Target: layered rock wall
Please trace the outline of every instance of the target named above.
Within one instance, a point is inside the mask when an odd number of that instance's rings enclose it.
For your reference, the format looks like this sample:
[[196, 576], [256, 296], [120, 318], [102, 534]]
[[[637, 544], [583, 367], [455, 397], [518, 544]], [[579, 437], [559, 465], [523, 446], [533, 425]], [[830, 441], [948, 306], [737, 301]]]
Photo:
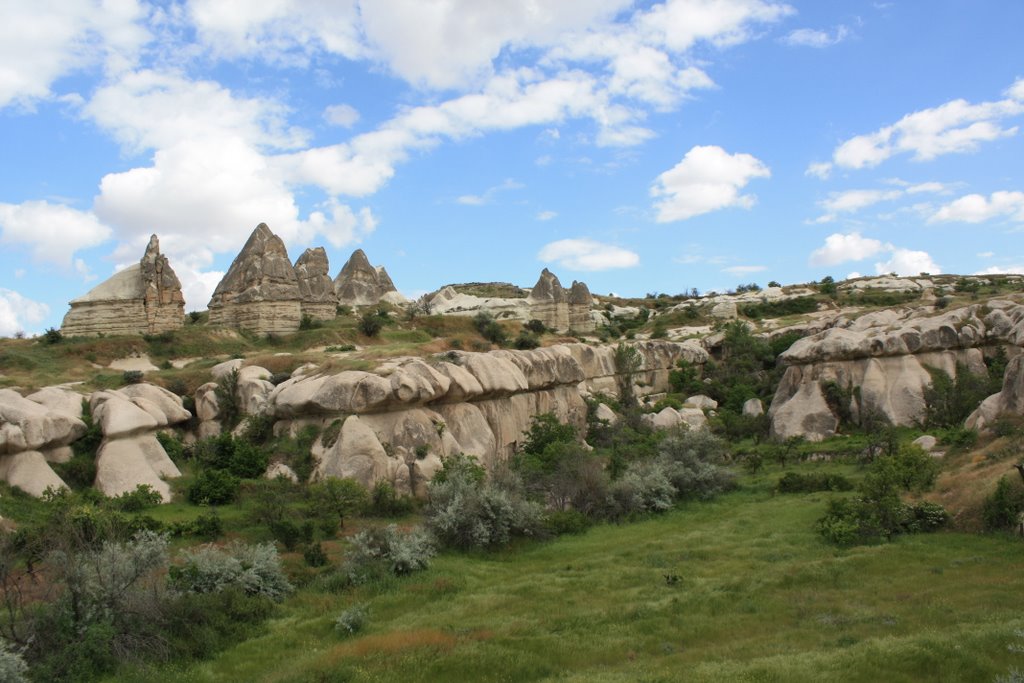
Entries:
[[[487, 353], [452, 352], [429, 360], [414, 358], [394, 360], [371, 372], [348, 371], [333, 375], [303, 375], [282, 383], [268, 396], [265, 409], [279, 419], [278, 430], [293, 429], [312, 423], [325, 429], [314, 448], [320, 476], [350, 476], [369, 486], [381, 480], [394, 484], [400, 491], [421, 494], [444, 457], [461, 451], [476, 456], [488, 467], [508, 458], [523, 438], [534, 416], [549, 412], [582, 430], [587, 416], [584, 396], [594, 393], [618, 394], [619, 379], [614, 366], [614, 348], [569, 344], [528, 351], [498, 351]], [[701, 365], [708, 355], [696, 343], [644, 342], [635, 344], [644, 362], [633, 379], [639, 394], [655, 393], [667, 390], [669, 373], [680, 358]]]
[[69, 336], [83, 336], [137, 334], [155, 334], [181, 328], [184, 323], [184, 300], [180, 283], [166, 257], [160, 254], [158, 237], [153, 235], [140, 262], [121, 271], [91, 290], [85, 295], [71, 301], [70, 308], [61, 325], [62, 333]]
[[336, 318], [337, 302], [332, 279], [329, 274], [329, 262], [325, 249], [321, 247], [306, 249], [294, 265], [299, 289], [301, 314], [315, 320], [330, 320]]
[[[779, 357], [788, 366], [769, 409], [773, 435], [781, 439], [799, 435], [816, 441], [834, 434], [839, 421], [826, 400], [824, 388], [831, 381], [851, 395], [850, 411], [855, 420], [869, 412], [882, 416], [894, 425], [911, 425], [922, 422], [925, 416], [925, 392], [932, 382], [930, 369], [943, 371], [954, 378], [960, 369], [976, 374], [986, 373], [985, 356], [1001, 345], [1011, 357], [1019, 354], [1024, 340], [1024, 306], [1011, 301], [994, 300], [982, 305], [974, 305], [938, 314], [930, 309], [886, 310], [864, 316], [799, 340]], [[1013, 410], [1013, 401], [1008, 399], [999, 410]]]

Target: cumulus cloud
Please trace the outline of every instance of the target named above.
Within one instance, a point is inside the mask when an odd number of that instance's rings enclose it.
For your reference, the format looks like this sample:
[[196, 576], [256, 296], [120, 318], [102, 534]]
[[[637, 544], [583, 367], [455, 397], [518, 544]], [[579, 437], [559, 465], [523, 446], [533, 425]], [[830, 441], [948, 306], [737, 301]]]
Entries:
[[809, 263], [813, 266], [830, 266], [849, 261], [859, 261], [875, 255], [884, 249], [885, 245], [878, 240], [864, 237], [856, 232], [845, 234], [835, 233], [826, 237], [825, 244], [811, 253]]
[[975, 275], [993, 275], [1016, 274], [1024, 274], [1024, 264], [1015, 264], [1017, 265], [999, 266], [992, 266], [976, 272]]
[[842, 42], [850, 36], [850, 30], [844, 25], [840, 25], [831, 32], [824, 30], [805, 28], [796, 29], [787, 34], [781, 41], [786, 44], [792, 46], [818, 48], [826, 48]]
[[759, 160], [748, 154], [729, 154], [719, 146], [694, 146], [676, 166], [658, 176], [649, 194], [658, 199], [655, 204], [658, 222], [669, 222], [683, 220], [706, 213], [734, 206], [750, 209], [756, 199], [751, 195], [741, 195], [739, 191], [755, 178], [770, 177], [770, 169]]
[[902, 276], [916, 275], [923, 272], [938, 274], [942, 272], [940, 267], [927, 252], [900, 248], [893, 248], [890, 254], [890, 258], [886, 261], [875, 263], [876, 274], [895, 273]]
[[633, 267], [639, 263], [639, 256], [634, 252], [612, 245], [585, 238], [559, 240], [545, 245], [538, 254], [538, 259], [546, 263], [557, 263], [568, 270], [595, 271]]
[[59, 77], [102, 63], [109, 72], [116, 72], [134, 63], [141, 48], [150, 38], [149, 31], [141, 24], [149, 12], [136, 0], [125, 0], [118, 2], [99, 0], [82, 0], [77, 2], [4, 2], [3, 7], [3, 20], [0, 24], [0, 109], [13, 103], [31, 107], [34, 101], [52, 96], [50, 88]]
[[1006, 217], [1011, 220], [1024, 222], [1024, 192], [1014, 191], [1000, 191], [992, 193], [989, 197], [979, 194], [966, 195], [952, 202], [941, 207], [929, 218], [929, 222], [955, 222], [980, 223], [997, 218]]
[[351, 127], [359, 120], [360, 116], [359, 112], [351, 106], [346, 104], [339, 104], [326, 107], [324, 113], [324, 119], [329, 123], [333, 125], [345, 128]]
[[0, 288], [0, 336], [12, 336], [19, 332], [33, 332], [32, 326], [38, 325], [49, 315], [50, 309], [46, 304], [31, 300], [12, 290]]
[[[811, 253], [808, 264], [816, 267], [837, 265], [841, 263], [864, 260], [882, 254], [888, 255], [888, 259], [874, 263], [876, 273], [881, 274], [895, 272], [900, 275], [915, 275], [921, 272], [937, 274], [943, 272], [927, 252], [912, 250], [864, 237], [856, 232], [846, 234], [835, 233], [826, 237], [825, 244]], [[859, 274], [851, 273], [848, 278], [859, 277]]]
[[767, 266], [759, 265], [738, 265], [725, 268], [721, 271], [727, 273], [734, 275], [744, 275], [767, 271]]
[[815, 223], [827, 223], [833, 221], [842, 213], [853, 213], [882, 202], [893, 201], [911, 195], [926, 193], [941, 193], [947, 191], [944, 184], [936, 182], [926, 182], [913, 185], [894, 178], [888, 183], [903, 186], [899, 189], [880, 190], [876, 189], [856, 189], [830, 193], [828, 198], [818, 203], [827, 212], [816, 219]]
[[1019, 81], [1008, 91], [1006, 99], [975, 104], [959, 99], [931, 108], [908, 114], [894, 124], [882, 128], [875, 132], [853, 137], [840, 144], [833, 153], [833, 162], [838, 166], [855, 169], [874, 167], [895, 155], [907, 153], [916, 161], [927, 161], [946, 154], [976, 151], [981, 143], [1015, 135], [1018, 127], [1002, 127], [1001, 120], [1024, 114], [1024, 102], [1016, 96]]
[[0, 244], [21, 244], [31, 248], [34, 260], [51, 262], [70, 269], [73, 265], [73, 255], [78, 250], [98, 245], [110, 237], [113, 231], [91, 212], [83, 211], [61, 204], [56, 204], [45, 201], [30, 201], [20, 204], [0, 203]]

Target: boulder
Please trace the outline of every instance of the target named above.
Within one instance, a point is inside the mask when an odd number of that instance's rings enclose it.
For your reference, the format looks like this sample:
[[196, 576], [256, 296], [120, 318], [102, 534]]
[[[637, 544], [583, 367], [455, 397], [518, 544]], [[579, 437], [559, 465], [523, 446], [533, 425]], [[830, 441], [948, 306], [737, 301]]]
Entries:
[[929, 435], [923, 435], [913, 440], [912, 444], [927, 452], [934, 451], [939, 442], [936, 437]]
[[36, 402], [27, 399], [11, 389], [0, 389], [0, 454], [43, 449], [66, 445], [83, 435], [87, 429], [84, 422], [74, 415], [49, 408]]
[[595, 411], [595, 418], [598, 420], [607, 422], [610, 426], [616, 424], [620, 418], [607, 404], [599, 403]]
[[113, 497], [133, 491], [140, 485], [145, 484], [150, 486], [160, 494], [163, 502], [171, 502], [171, 489], [164, 479], [182, 476], [178, 469], [170, 459], [153, 433], [148, 433], [128, 438], [105, 439], [100, 448], [96, 460], [97, 471], [95, 486], [106, 495]]
[[329, 274], [329, 261], [325, 250], [322, 246], [305, 250], [294, 264], [294, 268], [298, 282], [301, 312], [303, 316], [308, 316], [313, 320], [333, 320], [336, 316], [338, 300], [334, 290], [334, 284]]
[[158, 236], [152, 235], [141, 261], [118, 272], [83, 296], [72, 300], [61, 326], [62, 334], [69, 336], [86, 336], [132, 334], [156, 334], [180, 329], [184, 324], [184, 299], [180, 283], [166, 257], [160, 254]]
[[764, 414], [763, 402], [757, 398], [752, 398], [745, 401], [742, 409], [742, 413], [744, 416], [755, 417]]
[[279, 478], [283, 478], [294, 483], [298, 483], [299, 479], [297, 475], [293, 469], [287, 465], [281, 462], [275, 462], [270, 464], [264, 474], [264, 478], [270, 480], [274, 480]]
[[682, 423], [686, 424], [690, 430], [706, 429], [708, 425], [706, 416], [702, 410], [694, 408], [685, 408], [677, 411]]
[[335, 295], [339, 304], [353, 306], [366, 306], [378, 304], [386, 294], [398, 291], [384, 268], [372, 266], [362, 249], [356, 249], [334, 279], [333, 286]]
[[161, 426], [176, 424], [189, 420], [192, 416], [190, 412], [184, 408], [182, 398], [163, 388], [147, 383], [139, 383], [126, 386], [116, 391], [142, 407], [141, 401], [145, 401], [159, 411], [160, 416], [154, 414]]
[[703, 394], [699, 394], [685, 398], [684, 405], [703, 410], [715, 410], [718, 406], [718, 402]]
[[52, 411], [64, 413], [80, 419], [83, 411], [82, 404], [85, 396], [62, 386], [46, 387], [26, 396], [27, 399], [40, 404]]
[[132, 401], [126, 396], [115, 391], [101, 391], [93, 394], [90, 401], [92, 415], [95, 423], [99, 424], [104, 437], [115, 438], [128, 436], [154, 430], [161, 426], [160, 421], [152, 412]]
[[31, 450], [9, 455], [0, 455], [0, 480], [5, 481], [12, 487], [16, 487], [35, 497], [41, 497], [49, 487], [55, 490], [68, 488], [61, 478], [53, 471], [43, 454], [37, 451]]
[[293, 332], [298, 329], [301, 317], [301, 297], [297, 277], [284, 244], [266, 225], [261, 223], [254, 231], [216, 288], [209, 304], [210, 324], [239, 328], [261, 334]]
[[713, 318], [720, 320], [734, 320], [738, 318], [738, 309], [736, 303], [732, 301], [724, 301], [714, 305], [711, 310], [710, 313]]
[[[360, 417], [350, 416], [344, 420], [333, 442], [325, 442], [323, 434], [314, 446], [313, 452], [318, 462], [313, 475], [316, 480], [329, 477], [352, 478], [370, 489], [379, 481], [389, 479], [389, 457], [374, 431]], [[329, 434], [331, 430], [325, 430], [325, 434]]]

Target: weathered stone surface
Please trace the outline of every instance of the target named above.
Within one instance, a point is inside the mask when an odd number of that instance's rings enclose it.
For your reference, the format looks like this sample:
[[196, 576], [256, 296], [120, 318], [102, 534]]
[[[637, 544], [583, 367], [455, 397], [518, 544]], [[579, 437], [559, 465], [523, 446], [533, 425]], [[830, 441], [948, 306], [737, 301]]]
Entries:
[[26, 396], [27, 399], [44, 406], [49, 410], [67, 414], [77, 418], [82, 418], [82, 402], [86, 397], [70, 389], [60, 386], [46, 387]]
[[684, 404], [688, 407], [696, 408], [702, 410], [715, 410], [718, 406], [718, 402], [707, 396], [702, 394], [698, 394], [685, 399]]
[[365, 306], [378, 304], [386, 293], [398, 292], [384, 268], [372, 266], [362, 249], [357, 249], [352, 254], [333, 282], [333, 288], [339, 304], [354, 306]]
[[687, 408], [685, 407], [677, 411], [682, 422], [688, 426], [692, 430], [706, 429], [708, 425], [706, 416], [702, 410], [694, 408]]
[[246, 329], [260, 334], [293, 332], [298, 329], [301, 317], [301, 297], [297, 277], [282, 240], [262, 222], [254, 231], [215, 290], [209, 305], [211, 324]]
[[496, 441], [493, 433], [484, 415], [478, 407], [471, 403], [453, 403], [438, 405], [436, 409], [443, 419], [445, 428], [453, 436], [460, 446], [463, 453], [477, 457], [481, 464], [488, 468], [495, 466]]
[[81, 297], [72, 300], [61, 326], [62, 333], [69, 336], [84, 336], [130, 334], [153, 334], [180, 329], [184, 324], [184, 300], [180, 283], [166, 257], [160, 254], [158, 236], [152, 235], [141, 261], [117, 273]]
[[27, 399], [11, 389], [0, 389], [0, 454], [43, 449], [66, 445], [83, 435], [86, 429], [84, 422], [76, 416], [57, 410], [52, 410], [39, 403]]
[[297, 475], [293, 469], [287, 465], [281, 462], [275, 462], [270, 464], [264, 474], [264, 478], [272, 480], [283, 478], [294, 483], [298, 483], [299, 479]]
[[429, 299], [432, 312], [436, 314], [464, 316], [474, 316], [479, 313], [486, 313], [498, 319], [507, 319], [525, 321], [531, 320], [531, 305], [527, 298], [479, 297], [459, 292], [451, 286], [447, 286], [432, 295]]
[[545, 267], [533, 288], [528, 299], [531, 309], [531, 316], [541, 321], [549, 328], [560, 331], [569, 330], [569, 311], [568, 296], [557, 277]]
[[97, 471], [95, 486], [107, 496], [117, 496], [134, 490], [140, 485], [145, 484], [150, 486], [160, 494], [164, 502], [171, 502], [171, 489], [164, 479], [180, 477], [180, 472], [168, 456], [152, 432], [128, 438], [105, 439], [100, 448], [97, 457]]
[[61, 478], [53, 471], [43, 454], [37, 451], [31, 450], [9, 455], [0, 455], [0, 480], [5, 481], [11, 486], [16, 487], [35, 497], [41, 497], [48, 487], [56, 490], [68, 488]]
[[115, 391], [100, 391], [93, 394], [90, 400], [91, 410], [94, 421], [99, 425], [105, 437], [112, 438], [124, 437], [148, 431], [152, 431], [162, 426], [159, 419], [149, 411], [133, 402], [126, 396]]
[[334, 284], [329, 274], [329, 262], [325, 249], [320, 247], [306, 249], [295, 263], [294, 268], [298, 282], [302, 315], [307, 315], [314, 320], [330, 320], [335, 318], [338, 301], [334, 289]]
[[819, 441], [833, 435], [838, 426], [838, 420], [828, 407], [817, 381], [801, 382], [799, 376], [789, 377], [791, 372], [795, 375], [801, 371], [799, 367], [790, 367], [787, 372], [778, 391], [783, 391], [782, 383], [786, 385], [789, 391], [796, 390], [784, 401], [779, 401], [779, 392], [769, 410], [772, 436], [782, 440], [799, 435], [811, 441]]
[[598, 420], [604, 421], [611, 425], [616, 424], [620, 418], [607, 404], [599, 403], [595, 411], [595, 418]]
[[712, 317], [721, 320], [733, 320], [738, 318], [738, 309], [736, 303], [731, 301], [716, 303], [712, 308], [710, 313]]
[[764, 414], [764, 409], [761, 400], [756, 398], [750, 398], [743, 404], [742, 415], [754, 417]]
[[153, 415], [162, 426], [175, 424], [186, 421], [193, 416], [183, 406], [182, 398], [161, 387], [146, 383], [140, 383], [123, 387], [117, 391], [141, 406], [137, 401], [144, 400], [156, 407], [161, 415]]
[[914, 440], [911, 444], [919, 447], [925, 451], [930, 452], [934, 450], [938, 444], [936, 437], [929, 435], [922, 435]]

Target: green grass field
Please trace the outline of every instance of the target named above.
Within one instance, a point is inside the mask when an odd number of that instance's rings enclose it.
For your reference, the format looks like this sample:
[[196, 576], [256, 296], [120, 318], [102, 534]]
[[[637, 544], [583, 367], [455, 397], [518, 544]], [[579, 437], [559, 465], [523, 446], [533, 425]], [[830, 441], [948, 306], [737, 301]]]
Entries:
[[[599, 526], [580, 536], [525, 543], [496, 554], [444, 554], [425, 572], [336, 594], [306, 586], [284, 604], [263, 635], [197, 664], [120, 674], [118, 681], [989, 681], [1024, 666], [1024, 616], [1020, 609], [1024, 580], [1024, 544], [1012, 537], [948, 533], [902, 537], [892, 543], [841, 550], [825, 544], [813, 530], [830, 494], [775, 495], [771, 490], [779, 469], [744, 479], [744, 488], [709, 503], [689, 503], [668, 514], [632, 524]], [[370, 608], [368, 626], [347, 639], [333, 629], [333, 619], [346, 608], [361, 602]], [[822, 468], [856, 475], [851, 465], [801, 465], [800, 470]], [[678, 575], [678, 582], [670, 586], [664, 576]]]

